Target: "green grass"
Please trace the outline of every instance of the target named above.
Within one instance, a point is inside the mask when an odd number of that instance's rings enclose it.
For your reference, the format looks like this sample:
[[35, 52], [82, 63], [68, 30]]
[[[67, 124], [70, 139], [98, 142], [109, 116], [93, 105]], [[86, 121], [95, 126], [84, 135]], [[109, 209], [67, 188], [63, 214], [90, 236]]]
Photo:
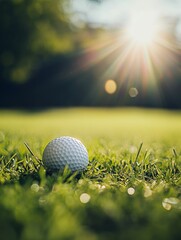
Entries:
[[[42, 112], [0, 111], [0, 239], [68, 239], [106, 240], [111, 239], [180, 239], [181, 217], [181, 113], [172, 111], [137, 109], [63, 109]], [[52, 139], [64, 135], [80, 138], [88, 149], [90, 162], [86, 171], [80, 174], [71, 175], [67, 169], [61, 174], [47, 175], [42, 165], [33, 158], [24, 145], [26, 141], [37, 157], [41, 159], [43, 151], [47, 143]]]

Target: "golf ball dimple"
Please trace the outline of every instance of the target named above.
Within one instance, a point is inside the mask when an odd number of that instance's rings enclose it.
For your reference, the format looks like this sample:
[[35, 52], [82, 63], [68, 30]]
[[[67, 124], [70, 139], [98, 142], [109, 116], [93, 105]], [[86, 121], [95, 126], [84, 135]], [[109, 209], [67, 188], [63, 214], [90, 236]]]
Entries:
[[77, 171], [82, 171], [87, 168], [88, 162], [88, 155], [87, 151], [85, 147], [81, 142], [81, 141], [77, 139], [72, 137], [65, 136], [63, 137], [57, 138], [48, 143], [43, 153], [43, 162], [46, 169], [51, 172], [56, 171], [63, 171], [66, 165], [72, 172]]

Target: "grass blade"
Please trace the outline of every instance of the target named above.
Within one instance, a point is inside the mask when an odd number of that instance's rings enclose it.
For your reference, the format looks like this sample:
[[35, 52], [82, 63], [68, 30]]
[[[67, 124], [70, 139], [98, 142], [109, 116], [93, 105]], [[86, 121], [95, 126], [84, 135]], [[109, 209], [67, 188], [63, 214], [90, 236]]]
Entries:
[[35, 155], [29, 146], [25, 141], [24, 144], [30, 153], [39, 164], [42, 164], [40, 159]]

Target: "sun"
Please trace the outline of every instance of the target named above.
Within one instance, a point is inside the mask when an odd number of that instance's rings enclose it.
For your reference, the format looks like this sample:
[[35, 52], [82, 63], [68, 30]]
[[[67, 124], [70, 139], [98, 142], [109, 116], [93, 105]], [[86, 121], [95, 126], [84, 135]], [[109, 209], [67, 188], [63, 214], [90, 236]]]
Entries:
[[126, 29], [128, 38], [135, 44], [142, 46], [146, 46], [150, 45], [156, 40], [158, 29], [158, 24], [154, 15], [154, 14], [143, 13], [139, 14], [131, 16]]

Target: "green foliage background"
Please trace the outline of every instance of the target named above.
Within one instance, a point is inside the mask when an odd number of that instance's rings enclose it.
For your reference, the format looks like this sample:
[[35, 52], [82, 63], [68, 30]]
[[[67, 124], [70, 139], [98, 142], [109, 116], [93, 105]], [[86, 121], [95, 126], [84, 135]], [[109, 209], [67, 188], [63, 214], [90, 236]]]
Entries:
[[1, 79], [10, 79], [18, 82], [25, 81], [34, 66], [36, 66], [36, 63], [49, 57], [53, 54], [70, 51], [72, 48], [72, 41], [68, 15], [64, 13], [63, 3], [68, 4], [69, 1], [55, 0], [49, 1], [51, 0], [0, 0], [0, 27], [1, 31], [0, 46], [0, 59]]

